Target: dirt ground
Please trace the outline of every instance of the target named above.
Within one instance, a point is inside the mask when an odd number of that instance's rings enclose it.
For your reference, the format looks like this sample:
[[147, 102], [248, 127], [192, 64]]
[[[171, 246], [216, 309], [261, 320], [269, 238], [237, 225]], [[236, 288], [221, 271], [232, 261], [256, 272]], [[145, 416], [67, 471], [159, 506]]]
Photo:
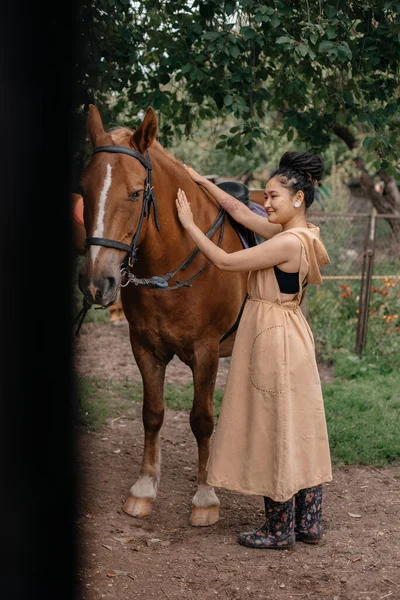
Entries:
[[[298, 543], [294, 550], [270, 551], [247, 549], [236, 543], [237, 532], [258, 527], [263, 522], [262, 499], [218, 490], [221, 503], [220, 521], [210, 528], [191, 528], [188, 523], [191, 501], [195, 488], [197, 458], [196, 445], [189, 426], [187, 412], [168, 411], [161, 433], [162, 447], [162, 475], [157, 499], [152, 514], [141, 520], [129, 517], [121, 509], [130, 488], [138, 476], [143, 448], [143, 430], [141, 420], [141, 405], [133, 402], [132, 407], [107, 422], [99, 433], [78, 432], [77, 472], [81, 475], [81, 494], [78, 510], [79, 556], [78, 584], [80, 600], [114, 599], [207, 600], [218, 598], [235, 600], [263, 598], [274, 600], [298, 599], [363, 600], [400, 600], [400, 466], [378, 469], [371, 467], [335, 467], [333, 483], [325, 485], [324, 508], [325, 535], [321, 543], [315, 547]], [[141, 381], [130, 349], [126, 321], [117, 324], [85, 324], [83, 333], [76, 343], [76, 369], [79, 373], [118, 382], [122, 380]], [[167, 369], [167, 382], [190, 382], [190, 370], [175, 358]], [[217, 385], [223, 389], [230, 359], [221, 359]], [[329, 367], [320, 365], [321, 377], [326, 382], [332, 377]]]

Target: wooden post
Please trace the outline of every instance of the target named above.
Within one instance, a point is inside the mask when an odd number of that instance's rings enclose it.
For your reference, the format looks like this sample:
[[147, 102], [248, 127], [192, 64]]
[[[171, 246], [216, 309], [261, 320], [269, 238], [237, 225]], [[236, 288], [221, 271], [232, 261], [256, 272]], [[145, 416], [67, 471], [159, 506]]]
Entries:
[[359, 307], [356, 340], [356, 353], [361, 357], [365, 347], [366, 342], [371, 288], [373, 270], [373, 266], [375, 250], [376, 228], [377, 218], [376, 220], [377, 210], [373, 208], [372, 213], [369, 219], [369, 225], [364, 248], [359, 301]]

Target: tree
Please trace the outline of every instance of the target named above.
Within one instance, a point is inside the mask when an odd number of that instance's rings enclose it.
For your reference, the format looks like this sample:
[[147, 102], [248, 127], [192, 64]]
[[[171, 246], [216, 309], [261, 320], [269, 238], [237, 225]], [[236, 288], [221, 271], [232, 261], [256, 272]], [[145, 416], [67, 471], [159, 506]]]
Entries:
[[[359, 1], [331, 0], [318, 2], [278, 0], [155, 0], [95, 0], [82, 8], [83, 65], [77, 71], [79, 103], [96, 102], [116, 121], [122, 115], [127, 125], [136, 125], [138, 112], [150, 104], [158, 112], [160, 123], [160, 140], [167, 146], [175, 136], [188, 136], [201, 122], [232, 117], [235, 121], [226, 133], [221, 134], [217, 147], [239, 154], [251, 153], [255, 143], [271, 133], [263, 126], [266, 115], [273, 121], [273, 129], [311, 150], [324, 153], [336, 137], [343, 141], [343, 155], [355, 158], [361, 182], [377, 209], [400, 214], [400, 196], [395, 178], [399, 172], [400, 91], [399, 80], [400, 34], [400, 2], [363, 0]], [[385, 182], [384, 194], [377, 193], [373, 184], [376, 174]]]

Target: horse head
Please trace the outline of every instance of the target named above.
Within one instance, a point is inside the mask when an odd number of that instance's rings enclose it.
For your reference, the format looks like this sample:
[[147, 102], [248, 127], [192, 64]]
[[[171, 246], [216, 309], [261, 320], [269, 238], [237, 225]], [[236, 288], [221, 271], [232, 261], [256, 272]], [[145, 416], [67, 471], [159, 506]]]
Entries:
[[157, 118], [153, 109], [149, 107], [141, 124], [135, 131], [123, 127], [105, 132], [99, 110], [90, 104], [87, 122], [87, 129], [93, 148], [93, 153], [90, 161], [82, 173], [81, 184], [84, 200], [84, 223], [86, 231], [86, 261], [79, 275], [79, 287], [88, 303], [106, 306], [114, 301], [121, 282], [121, 265], [126, 259], [126, 269], [132, 266], [137, 248], [145, 234], [150, 210], [152, 197], [151, 180], [151, 164], [147, 151], [155, 139], [157, 131]]

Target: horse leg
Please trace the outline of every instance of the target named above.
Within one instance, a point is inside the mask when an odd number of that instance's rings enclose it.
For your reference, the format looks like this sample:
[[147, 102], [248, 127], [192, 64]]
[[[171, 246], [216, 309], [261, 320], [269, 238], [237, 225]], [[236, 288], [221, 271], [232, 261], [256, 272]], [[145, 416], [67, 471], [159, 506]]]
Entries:
[[192, 409], [190, 415], [190, 424], [198, 446], [198, 468], [197, 491], [193, 498], [190, 522], [191, 526], [209, 526], [219, 521], [219, 506], [220, 502], [215, 493], [214, 488], [206, 483], [207, 472], [206, 467], [210, 450], [210, 439], [212, 435], [214, 426], [213, 405], [213, 399], [216, 376], [217, 376], [219, 355], [218, 349], [203, 347], [195, 349], [192, 366], [194, 386], [194, 397]]
[[159, 438], [159, 433], [164, 417], [163, 392], [166, 364], [157, 359], [151, 352], [141, 348], [134, 352], [135, 358], [143, 379], [143, 407], [142, 414], [144, 429], [144, 449], [142, 463], [138, 480], [132, 487], [129, 495], [123, 507], [124, 512], [135, 517], [145, 517], [150, 514], [156, 497], [161, 470], [160, 460], [161, 456]]

